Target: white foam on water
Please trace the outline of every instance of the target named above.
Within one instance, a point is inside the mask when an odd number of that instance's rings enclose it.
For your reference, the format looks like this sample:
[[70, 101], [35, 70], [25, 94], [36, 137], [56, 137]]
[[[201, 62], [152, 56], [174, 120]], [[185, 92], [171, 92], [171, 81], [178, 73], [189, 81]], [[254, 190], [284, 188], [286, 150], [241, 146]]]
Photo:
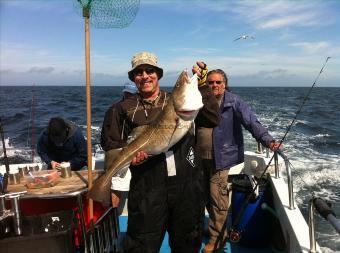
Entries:
[[[91, 130], [97, 131], [101, 131], [101, 127], [97, 126], [91, 125]], [[86, 130], [87, 129], [87, 125], [79, 125], [79, 127]]]
[[[322, 146], [316, 147], [313, 141], [320, 141], [324, 138], [330, 138], [333, 136], [328, 132], [320, 131], [319, 133], [301, 132], [295, 129], [297, 123], [308, 125], [311, 123], [306, 120], [297, 120], [286, 137], [283, 143], [283, 151], [288, 157], [294, 168], [291, 168], [293, 177], [293, 181], [295, 200], [305, 215], [306, 214], [309, 201], [313, 193], [316, 197], [320, 197], [333, 204], [333, 209], [338, 217], [339, 213], [340, 191], [339, 187], [340, 183], [340, 174], [339, 169], [340, 159], [340, 155], [332, 153], [327, 153], [326, 149], [322, 151]], [[331, 253], [340, 251], [335, 251], [331, 248], [338, 249], [340, 244], [340, 239], [336, 231], [324, 219], [317, 216], [318, 227], [316, 228], [317, 238], [323, 246], [328, 245], [322, 248], [323, 252]], [[279, 141], [284, 135], [292, 120], [284, 117], [287, 117], [274, 112], [273, 114], [261, 114], [260, 121], [264, 126], [269, 126], [270, 134]], [[251, 147], [254, 151], [256, 147], [255, 141], [247, 131], [244, 131], [246, 146]], [[275, 118], [278, 120], [273, 120]]]
[[101, 131], [101, 127], [97, 126], [91, 126], [91, 129], [97, 131]]
[[339, 158], [331, 159], [327, 159], [316, 158], [309, 160], [304, 159], [298, 160], [295, 158], [291, 160], [292, 165], [293, 163], [294, 168], [292, 171], [292, 173], [297, 175], [296, 180], [302, 179], [302, 184], [295, 184], [295, 188], [298, 192], [302, 187], [306, 187], [305, 184], [310, 187], [314, 187], [320, 185], [325, 186], [340, 185], [340, 180], [339, 173], [336, 168], [337, 164], [339, 164]]
[[308, 125], [310, 122], [306, 120], [298, 119], [294, 122], [296, 123], [294, 124], [301, 123], [305, 125]]
[[329, 248], [325, 247], [320, 247], [322, 252], [325, 253], [340, 253], [340, 251], [335, 251]]
[[318, 134], [314, 136], [311, 137], [314, 138], [320, 138], [329, 137], [332, 135], [328, 134]]
[[[21, 148], [23, 149], [17, 148], [13, 148], [6, 150], [6, 154], [8, 158], [17, 157], [18, 157], [23, 160], [31, 160], [32, 152], [33, 151], [29, 148]], [[40, 157], [36, 153], [34, 160], [37, 162], [41, 161]], [[3, 158], [3, 153], [1, 156], [0, 154], [0, 158]]]

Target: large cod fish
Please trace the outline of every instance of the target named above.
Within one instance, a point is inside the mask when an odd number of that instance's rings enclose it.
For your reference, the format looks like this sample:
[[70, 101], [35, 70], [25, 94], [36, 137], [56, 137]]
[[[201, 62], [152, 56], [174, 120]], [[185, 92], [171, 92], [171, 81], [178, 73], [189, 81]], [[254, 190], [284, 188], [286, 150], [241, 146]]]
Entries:
[[137, 137], [125, 147], [120, 152], [103, 175], [97, 180], [89, 191], [87, 196], [92, 199], [109, 205], [111, 201], [110, 187], [111, 189], [111, 178], [120, 171], [123, 167], [128, 166], [131, 162], [133, 157], [140, 151], [144, 151], [150, 155], [156, 155], [167, 151], [181, 139], [189, 130], [192, 126], [192, 124], [198, 113], [199, 109], [203, 107], [202, 97], [198, 89], [197, 80], [197, 74], [189, 78], [187, 71], [183, 71], [180, 75], [162, 112], [153, 123], [145, 127]]

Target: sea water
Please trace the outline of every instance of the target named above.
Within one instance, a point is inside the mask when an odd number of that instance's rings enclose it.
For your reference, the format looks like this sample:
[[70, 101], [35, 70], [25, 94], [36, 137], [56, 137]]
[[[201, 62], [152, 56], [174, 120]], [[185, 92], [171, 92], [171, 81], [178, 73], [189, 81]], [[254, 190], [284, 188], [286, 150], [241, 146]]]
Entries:
[[[307, 221], [308, 203], [312, 193], [331, 202], [333, 209], [339, 218], [340, 214], [340, 94], [340, 88], [333, 88], [315, 87], [283, 143], [283, 150], [293, 166], [294, 186], [295, 198]], [[15, 148], [8, 151], [8, 155], [11, 163], [30, 162], [31, 154], [26, 147], [31, 147], [32, 141], [36, 143], [39, 135], [47, 125], [50, 118], [59, 116], [75, 122], [82, 130], [86, 137], [86, 94], [85, 87], [55, 86], [36, 86], [32, 87], [14, 86], [0, 86], [0, 115], [2, 119], [5, 134], [5, 138], [9, 138], [10, 145]], [[301, 87], [232, 87], [232, 92], [239, 95], [250, 105], [260, 121], [269, 131], [274, 138], [279, 141], [283, 136], [288, 126], [292, 121], [309, 89]], [[92, 92], [92, 144], [100, 143], [100, 133], [103, 120], [106, 111], [113, 103], [121, 98], [122, 87], [102, 87], [96, 86], [91, 88]], [[340, 252], [340, 238], [334, 229], [318, 215], [316, 221], [316, 237], [324, 252]], [[246, 150], [255, 150], [256, 144], [250, 133], [244, 130]], [[3, 164], [3, 158], [0, 158], [0, 163]], [[168, 91], [172, 88], [163, 88]]]

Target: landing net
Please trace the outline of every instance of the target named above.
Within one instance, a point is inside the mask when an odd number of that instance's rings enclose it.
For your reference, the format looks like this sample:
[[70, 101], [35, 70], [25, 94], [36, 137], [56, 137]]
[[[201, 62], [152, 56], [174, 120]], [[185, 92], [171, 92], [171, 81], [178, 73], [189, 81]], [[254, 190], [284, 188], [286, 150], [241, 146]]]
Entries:
[[74, 0], [74, 7], [79, 15], [83, 16], [84, 9], [88, 11], [88, 13], [90, 20], [90, 24], [96, 28], [124, 28], [130, 25], [130, 24], [134, 19], [139, 9], [140, 0]]

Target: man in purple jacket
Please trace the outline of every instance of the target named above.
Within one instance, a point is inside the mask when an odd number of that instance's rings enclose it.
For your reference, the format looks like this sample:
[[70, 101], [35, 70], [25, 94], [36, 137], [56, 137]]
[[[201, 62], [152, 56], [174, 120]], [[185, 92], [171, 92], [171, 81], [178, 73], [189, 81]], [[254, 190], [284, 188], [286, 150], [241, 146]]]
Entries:
[[[211, 88], [215, 96], [220, 108], [220, 121], [217, 127], [213, 128], [198, 127], [197, 132], [197, 153], [202, 159], [205, 171], [209, 194], [207, 203], [207, 207], [209, 214], [209, 223], [208, 227], [210, 239], [203, 251], [205, 253], [211, 253], [224, 247], [228, 234], [222, 225], [226, 222], [229, 201], [228, 180], [228, 173], [230, 168], [244, 161], [244, 143], [243, 139], [242, 126], [249, 131], [256, 140], [272, 150], [278, 149], [279, 145], [261, 124], [249, 107], [240, 97], [228, 91], [228, 80], [225, 71], [218, 69], [208, 72], [207, 77], [207, 83]], [[199, 73], [206, 71], [206, 65], [202, 62], [197, 62], [198, 68], [193, 69], [193, 72]]]

